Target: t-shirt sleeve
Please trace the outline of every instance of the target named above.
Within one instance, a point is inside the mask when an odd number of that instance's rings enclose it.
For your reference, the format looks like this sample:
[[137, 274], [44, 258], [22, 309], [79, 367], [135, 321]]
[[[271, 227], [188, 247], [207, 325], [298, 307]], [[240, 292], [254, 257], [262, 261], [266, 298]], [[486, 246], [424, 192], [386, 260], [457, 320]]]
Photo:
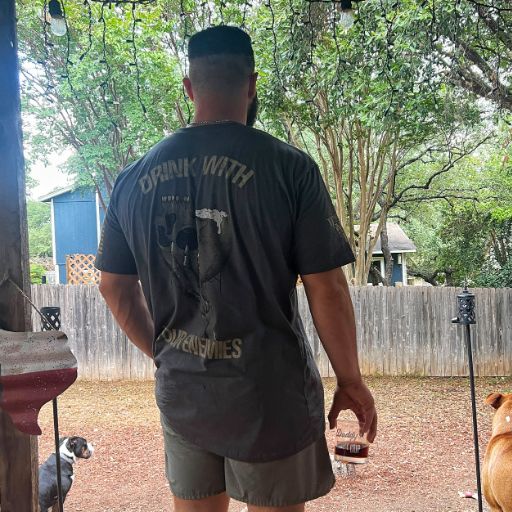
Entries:
[[301, 275], [323, 272], [334, 269], [355, 261], [354, 256], [334, 208], [316, 163], [312, 168], [306, 170], [296, 182], [297, 211], [294, 236], [294, 246], [296, 269], [297, 273]]
[[115, 191], [115, 186], [110, 203], [104, 220], [100, 242], [95, 262], [95, 267], [99, 270], [111, 273], [119, 274], [134, 275], [138, 273], [134, 257], [118, 220], [116, 209], [116, 204], [114, 195]]

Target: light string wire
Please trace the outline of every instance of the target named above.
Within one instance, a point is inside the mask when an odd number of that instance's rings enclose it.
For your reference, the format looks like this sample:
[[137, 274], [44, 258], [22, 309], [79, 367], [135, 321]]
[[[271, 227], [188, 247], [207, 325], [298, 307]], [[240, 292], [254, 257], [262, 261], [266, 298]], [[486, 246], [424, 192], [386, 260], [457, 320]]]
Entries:
[[[186, 55], [187, 51], [187, 42], [190, 36], [188, 32], [188, 18], [187, 13], [184, 8], [184, 0], [180, 0], [180, 19], [183, 26], [183, 35], [180, 43], [182, 55], [185, 55]], [[182, 83], [182, 92], [183, 100], [187, 110], [187, 125], [191, 124], [192, 116], [192, 111], [190, 105], [190, 101], [186, 92], [184, 85]], [[187, 66], [188, 59], [186, 57], [185, 62], [184, 74], [186, 75], [188, 71]], [[178, 56], [179, 60], [183, 56]]]
[[137, 23], [141, 22], [141, 19], [137, 18], [136, 13], [136, 3], [134, 2], [131, 9], [132, 19], [132, 35], [131, 40], [132, 48], [133, 62], [129, 64], [134, 66], [136, 71], [136, 90], [137, 98], [142, 110], [145, 117], [147, 112], [145, 105], [142, 100], [141, 95], [141, 71], [139, 65], [137, 49], [136, 40], [136, 27]]
[[45, 93], [47, 100], [51, 103], [53, 103], [53, 99], [49, 96], [50, 91], [55, 88], [52, 82], [52, 77], [50, 72], [48, 68], [48, 63], [50, 56], [48, 49], [54, 46], [48, 39], [48, 23], [45, 17], [49, 16], [48, 11], [48, 1], [44, 0], [43, 11], [42, 23], [43, 33], [43, 58], [37, 62], [43, 67], [45, 75], [46, 83], [46, 89]]
[[110, 84], [112, 83], [112, 77], [110, 64], [107, 55], [107, 47], [106, 38], [107, 26], [105, 18], [105, 11], [104, 9], [106, 4], [105, 2], [101, 4], [100, 16], [99, 20], [102, 24], [102, 57], [99, 62], [104, 65], [106, 71], [106, 75], [100, 85], [101, 94], [103, 105], [111, 123], [116, 131], [118, 127], [108, 103], [106, 95]]
[[71, 40], [69, 27], [64, 0], [60, 0], [62, 9], [63, 17], [65, 23], [66, 29], [66, 43], [65, 66], [65, 74], [60, 77], [66, 79], [71, 92], [75, 98], [75, 99], [79, 100], [77, 93], [72, 83], [69, 70], [69, 66], [74, 65], [70, 58], [70, 50]]
[[[340, 46], [338, 31], [338, 11], [341, 5], [341, 0], [306, 0], [306, 17], [295, 7], [293, 0], [289, 0], [289, 23], [287, 27], [289, 32], [290, 54], [289, 61], [293, 63], [299, 49], [300, 54], [298, 35], [306, 34], [309, 57], [304, 63], [305, 68], [314, 66], [316, 39], [324, 29], [323, 38], [326, 34], [322, 17], [325, 13], [318, 11], [313, 18], [313, 4], [330, 4], [330, 10], [326, 15], [331, 21], [330, 37], [333, 41], [336, 54], [338, 71], [344, 69], [349, 63], [344, 59]], [[101, 86], [103, 90], [102, 99], [107, 113], [111, 115], [106, 96], [112, 76], [111, 66], [107, 56], [106, 39], [107, 28], [104, 6], [130, 4], [132, 8], [131, 38], [133, 65], [136, 69], [136, 92], [138, 101], [144, 114], [147, 110], [142, 98], [141, 71], [136, 40], [136, 6], [151, 3], [155, 0], [84, 0], [83, 5], [87, 8], [89, 19], [87, 48], [79, 57], [80, 62], [89, 54], [93, 45], [93, 19], [90, 2], [101, 2], [101, 14], [99, 20], [103, 25], [101, 34], [102, 56], [100, 62], [104, 65], [106, 72]], [[395, 2], [391, 9], [387, 9], [387, 2], [380, 0], [382, 15], [386, 25], [386, 39], [385, 60], [382, 70], [390, 91], [389, 105], [386, 110], [386, 116], [390, 113], [396, 100], [397, 91], [392, 76], [391, 67], [394, 57], [395, 21], [398, 15], [399, 2]], [[278, 85], [286, 93], [287, 87], [283, 74], [283, 70], [290, 62], [282, 63], [279, 57], [280, 53], [279, 33], [281, 29], [278, 25], [274, 3], [268, 0], [261, 6], [268, 9], [271, 22], [267, 30], [271, 31], [272, 59]], [[465, 0], [467, 5], [473, 5], [479, 14], [483, 8], [491, 15], [499, 30], [505, 30], [508, 24], [504, 14], [512, 12], [512, 8], [493, 0]], [[494, 49], [484, 42], [486, 38], [479, 38], [478, 44], [486, 51], [494, 51], [496, 74], [494, 94], [502, 94], [500, 87], [501, 67], [504, 61], [503, 51], [506, 50], [496, 31]], [[428, 1], [431, 17], [429, 23], [428, 35], [433, 55], [436, 51], [436, 45], [440, 36], [439, 29], [438, 8], [435, 0]], [[64, 64], [65, 72], [60, 77], [66, 79], [72, 93], [77, 94], [72, 81], [71, 38], [67, 16], [65, 16], [67, 31], [66, 55]], [[180, 16], [183, 29], [182, 44], [184, 48], [189, 37], [189, 14], [185, 10], [184, 0], [180, 0]], [[253, 4], [248, 0], [235, 3], [241, 7], [242, 25], [245, 29], [248, 22], [248, 13]], [[222, 24], [228, 21], [226, 12], [230, 4], [224, 0], [217, 0], [216, 5]], [[48, 39], [46, 23], [43, 19], [43, 29], [45, 44], [43, 62], [47, 62], [49, 58], [48, 48], [55, 47]], [[314, 76], [309, 76], [312, 81], [310, 90], [311, 98], [305, 101], [312, 106], [313, 100], [319, 89], [319, 85]], [[489, 33], [479, 16], [476, 23], [478, 32], [484, 36]], [[208, 24], [212, 24], [212, 9], [209, 2], [206, 0], [200, 5], [208, 11]], [[48, 91], [54, 88], [48, 69], [44, 64]], [[460, 19], [460, 0], [456, 0], [455, 17]], [[364, 28], [364, 19], [359, 15], [360, 7], [356, 10], [356, 23], [362, 23]], [[341, 73], [338, 72], [334, 82], [336, 88], [341, 85]], [[432, 82], [431, 86], [435, 88], [435, 79], [429, 72], [424, 78]], [[189, 121], [191, 116], [189, 103], [183, 90]], [[44, 1], [44, 13], [48, 12], [47, 0]], [[429, 66], [431, 71], [435, 59], [431, 58]], [[60, 1], [65, 15], [64, 1]]]
[[88, 13], [88, 29], [87, 33], [88, 39], [88, 45], [86, 49], [79, 57], [79, 61], [82, 61], [89, 53], [93, 45], [92, 31], [93, 29], [93, 22], [92, 9], [90, 4], [88, 0], [84, 0], [84, 4], [83, 5], [87, 7]]

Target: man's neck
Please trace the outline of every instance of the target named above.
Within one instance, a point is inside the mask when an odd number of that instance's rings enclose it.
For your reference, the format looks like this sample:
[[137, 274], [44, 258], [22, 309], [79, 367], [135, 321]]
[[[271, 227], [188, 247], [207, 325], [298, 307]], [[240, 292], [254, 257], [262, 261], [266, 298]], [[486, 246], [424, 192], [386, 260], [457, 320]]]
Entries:
[[220, 105], [214, 101], [207, 102], [196, 102], [195, 107], [194, 123], [203, 124], [224, 122], [229, 121], [246, 124], [247, 118], [247, 109], [245, 105], [238, 105], [235, 103], [228, 105]]

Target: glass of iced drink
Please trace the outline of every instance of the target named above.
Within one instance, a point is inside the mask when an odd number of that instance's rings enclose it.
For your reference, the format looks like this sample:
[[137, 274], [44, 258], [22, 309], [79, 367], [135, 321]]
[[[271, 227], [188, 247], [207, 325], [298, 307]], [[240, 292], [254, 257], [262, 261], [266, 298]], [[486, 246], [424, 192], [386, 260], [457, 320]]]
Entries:
[[367, 462], [370, 442], [369, 444], [366, 434], [361, 433], [358, 421], [342, 420], [338, 420], [336, 428], [336, 441], [334, 457], [336, 461], [346, 464], [362, 464]]

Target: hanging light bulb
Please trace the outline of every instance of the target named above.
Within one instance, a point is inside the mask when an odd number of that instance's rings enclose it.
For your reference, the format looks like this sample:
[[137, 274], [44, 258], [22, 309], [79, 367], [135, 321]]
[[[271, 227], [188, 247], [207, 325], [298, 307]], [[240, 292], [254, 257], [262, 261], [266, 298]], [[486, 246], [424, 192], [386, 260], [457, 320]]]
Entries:
[[57, 0], [50, 0], [48, 6], [49, 16], [49, 20], [51, 32], [57, 36], [64, 36], [67, 30], [66, 23], [60, 2]]
[[340, 5], [341, 9], [340, 20], [340, 24], [347, 30], [353, 26], [355, 18], [351, 0], [341, 0]]

